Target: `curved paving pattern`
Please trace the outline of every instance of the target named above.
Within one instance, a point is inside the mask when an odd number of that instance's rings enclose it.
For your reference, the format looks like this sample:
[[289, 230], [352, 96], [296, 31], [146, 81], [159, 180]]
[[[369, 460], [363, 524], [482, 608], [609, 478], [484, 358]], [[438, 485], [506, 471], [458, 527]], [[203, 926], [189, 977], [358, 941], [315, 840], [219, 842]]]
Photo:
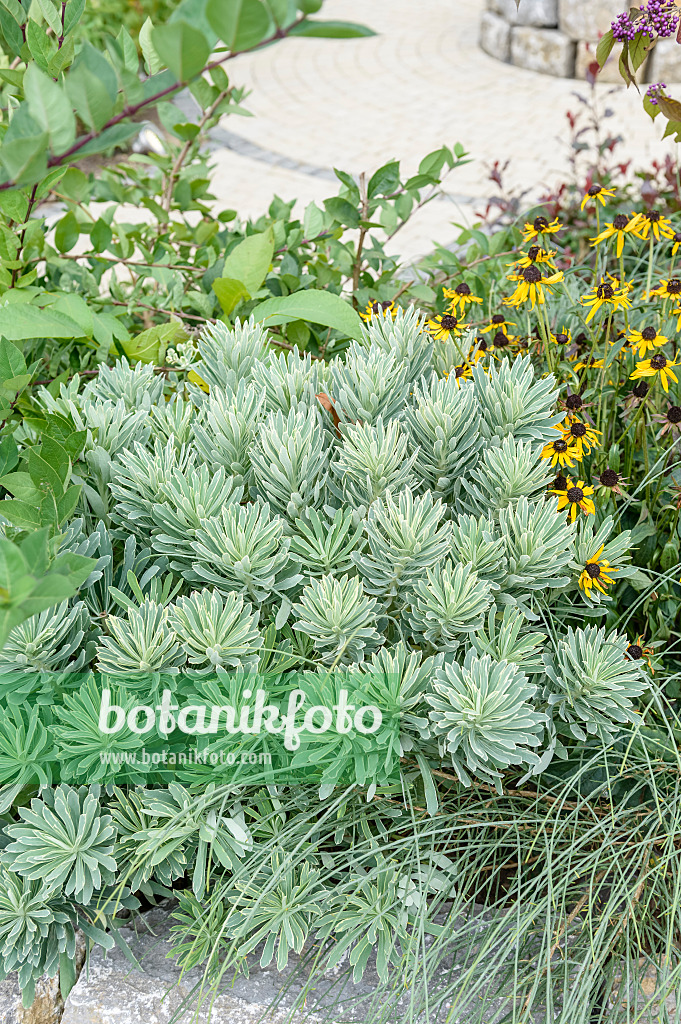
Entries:
[[[395, 247], [410, 258], [427, 251], [434, 240], [448, 245], [458, 233], [452, 222], [469, 222], [490, 190], [485, 167], [496, 159], [511, 159], [508, 182], [525, 188], [559, 181], [566, 167], [565, 110], [578, 106], [573, 91], [587, 86], [498, 63], [477, 48], [478, 26], [484, 0], [325, 0], [322, 16], [364, 22], [380, 33], [375, 37], [351, 40], [289, 39], [268, 49], [238, 58], [229, 66], [232, 79], [253, 89], [245, 105], [256, 115], [254, 119], [226, 118], [214, 139], [216, 168], [215, 187], [222, 202], [252, 216], [263, 212], [274, 192], [286, 199], [299, 198], [301, 206], [334, 193], [330, 172], [334, 166], [356, 173], [373, 170], [391, 158], [400, 158], [406, 171], [413, 171], [422, 156], [444, 143], [462, 142], [475, 161], [449, 177], [445, 186], [446, 197], [425, 207], [395, 240]], [[607, 127], [628, 136], [620, 152], [640, 167], [674, 147], [659, 140], [661, 129], [647, 119], [635, 90], [598, 86], [599, 97], [616, 112]]]

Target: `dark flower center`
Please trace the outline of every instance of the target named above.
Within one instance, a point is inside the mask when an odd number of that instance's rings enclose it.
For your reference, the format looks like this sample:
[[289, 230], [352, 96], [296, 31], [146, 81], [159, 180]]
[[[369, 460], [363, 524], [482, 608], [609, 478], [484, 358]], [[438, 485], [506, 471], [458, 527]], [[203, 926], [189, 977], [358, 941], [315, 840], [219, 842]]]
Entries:
[[482, 337], [476, 338], [478, 350], [482, 351], [486, 351], [488, 346], [486, 340]]
[[602, 186], [598, 184], [594, 184], [589, 188], [588, 193], [591, 196], [595, 196], [599, 194], [602, 190]]
[[637, 660], [641, 658], [643, 653], [643, 650], [641, 646], [637, 644], [632, 644], [627, 647], [625, 654], [632, 660]]
[[577, 422], [571, 425], [570, 432], [573, 437], [582, 437], [586, 435], [587, 431], [586, 426], [582, 423]]
[[681, 281], [677, 279], [672, 279], [668, 281], [667, 288], [668, 293], [672, 294], [676, 294], [681, 292]]
[[681, 232], [675, 232], [674, 236], [673, 237], [673, 241], [676, 243], [681, 243]]
[[618, 483], [619, 477], [617, 473], [613, 470], [608, 468], [600, 475], [600, 482], [603, 486], [610, 487], [614, 487]]
[[471, 290], [469, 286], [465, 283], [461, 283], [455, 289], [458, 295], [463, 296], [467, 296], [471, 294]]
[[652, 223], [657, 223], [660, 219], [660, 215], [659, 211], [650, 211], [644, 216]]
[[496, 324], [500, 324], [505, 322], [504, 314], [494, 314], [491, 319], [491, 323]]
[[667, 359], [663, 354], [659, 353], [651, 358], [650, 364], [652, 369], [659, 370], [663, 369], [667, 364]]
[[566, 452], [568, 448], [568, 444], [564, 440], [560, 439], [553, 443], [554, 451], [558, 453], [562, 453]]
[[458, 322], [457, 318], [453, 316], [448, 314], [444, 314], [441, 318], [441, 326], [443, 330], [450, 331], [454, 330], [457, 326]]
[[580, 345], [586, 343], [588, 339], [584, 332], [580, 332], [574, 340], [577, 345]]
[[642, 398], [646, 396], [649, 390], [649, 385], [645, 380], [641, 380], [633, 387], [632, 392], [637, 398]]
[[536, 246], [533, 246], [529, 248], [527, 255], [530, 260], [534, 262], [540, 254], [540, 247]]
[[539, 282], [542, 276], [540, 270], [534, 265], [523, 269], [523, 277], [526, 282], [531, 284]]
[[681, 407], [677, 406], [671, 406], [668, 410], [667, 414], [667, 418], [670, 423], [675, 424], [681, 423]]
[[570, 394], [566, 399], [566, 405], [569, 409], [574, 410], [580, 409], [582, 405], [582, 400], [580, 396], [576, 394]]
[[379, 302], [377, 301], [372, 304], [371, 308], [372, 312], [376, 314], [382, 311], [386, 311], [390, 309], [392, 305], [392, 300]]
[[583, 499], [584, 495], [582, 488], [576, 486], [572, 486], [567, 492], [567, 498], [570, 503], [579, 503]]
[[643, 339], [650, 341], [654, 341], [657, 336], [657, 332], [655, 328], [651, 327], [646, 327], [641, 333]]
[[601, 575], [601, 569], [600, 565], [596, 563], [591, 562], [586, 565], [586, 570], [588, 574], [592, 579], [597, 578]]
[[463, 365], [455, 367], [455, 374], [456, 378], [458, 378], [464, 375], [465, 371], [465, 367]]
[[614, 294], [614, 290], [612, 286], [608, 283], [602, 283], [597, 286], [596, 292], [597, 298], [602, 299], [611, 299]]
[[560, 333], [555, 335], [555, 339], [556, 343], [561, 344], [566, 344], [569, 340], [568, 334]]
[[498, 331], [495, 335], [493, 340], [496, 347], [504, 347], [509, 344], [509, 340], [507, 336], [503, 331]]
[[547, 229], [549, 225], [546, 217], [543, 216], [539, 216], [534, 219], [533, 227], [536, 232], [541, 232]]
[[554, 481], [551, 487], [556, 490], [566, 490], [568, 481], [564, 475], [559, 474]]
[[626, 227], [629, 222], [629, 216], [624, 214], [617, 214], [613, 220], [613, 225], [616, 230], [621, 231]]

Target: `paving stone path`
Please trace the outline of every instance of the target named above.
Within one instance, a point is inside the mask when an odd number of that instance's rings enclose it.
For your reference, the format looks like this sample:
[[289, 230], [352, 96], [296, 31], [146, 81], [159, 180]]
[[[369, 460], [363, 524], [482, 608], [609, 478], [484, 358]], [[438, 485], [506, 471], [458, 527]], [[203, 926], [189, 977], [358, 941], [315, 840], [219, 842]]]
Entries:
[[[477, 45], [484, 0], [326, 0], [320, 16], [363, 22], [379, 34], [370, 38], [336, 40], [308, 38], [289, 39], [265, 50], [237, 58], [230, 66], [231, 81], [254, 90], [246, 103], [256, 118], [227, 117], [215, 136], [215, 189], [221, 203], [249, 216], [262, 214], [274, 192], [285, 199], [298, 198], [300, 207], [335, 193], [333, 166], [353, 172], [370, 171], [391, 158], [400, 158], [406, 171], [413, 172], [422, 156], [445, 143], [461, 142], [475, 159], [446, 181], [446, 197], [425, 207], [394, 241], [393, 248], [410, 258], [429, 251], [433, 240], [448, 245], [458, 234], [451, 222], [470, 222], [484, 197], [492, 192], [485, 167], [496, 159], [511, 159], [508, 182], [526, 188], [559, 181], [566, 169], [565, 111], [577, 106], [573, 91], [587, 88], [585, 83], [559, 79], [506, 65], [484, 54]], [[627, 136], [620, 153], [639, 167], [675, 148], [658, 140], [662, 130], [643, 113], [639, 94], [622, 86], [606, 102], [616, 112], [607, 127]], [[603, 101], [613, 86], [598, 85]]]

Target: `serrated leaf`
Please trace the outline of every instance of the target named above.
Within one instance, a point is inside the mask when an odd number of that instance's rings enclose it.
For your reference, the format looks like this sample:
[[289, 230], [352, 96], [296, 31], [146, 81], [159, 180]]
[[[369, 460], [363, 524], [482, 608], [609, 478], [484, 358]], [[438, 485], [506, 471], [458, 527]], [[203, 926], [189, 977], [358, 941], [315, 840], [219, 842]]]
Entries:
[[6, 381], [26, 372], [26, 362], [20, 350], [5, 337], [0, 338], [0, 381]]
[[317, 323], [334, 329], [355, 340], [360, 340], [362, 336], [362, 323], [358, 315], [349, 303], [331, 292], [316, 290], [295, 292], [288, 296], [269, 299], [257, 306], [252, 312], [256, 322], [261, 322], [268, 326], [283, 324], [295, 320]]

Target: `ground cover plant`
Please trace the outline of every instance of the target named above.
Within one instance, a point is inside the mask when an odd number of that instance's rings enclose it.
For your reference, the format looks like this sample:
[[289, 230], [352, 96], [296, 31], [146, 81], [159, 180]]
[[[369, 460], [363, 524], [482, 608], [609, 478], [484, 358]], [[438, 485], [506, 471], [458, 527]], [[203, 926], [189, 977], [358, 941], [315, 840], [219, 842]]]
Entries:
[[[0, 367], [3, 382], [0, 703], [0, 919], [2, 972], [17, 971], [27, 1005], [39, 976], [58, 972], [64, 994], [75, 981], [75, 933], [111, 949], [130, 916], [165, 897], [174, 897], [174, 956], [206, 972], [201, 998], [254, 961], [293, 969], [303, 985], [297, 1002], [339, 1020], [483, 1019], [494, 1006], [502, 1020], [675, 1019], [670, 998], [679, 988], [678, 729], [679, 468], [677, 221], [672, 201], [637, 196], [592, 172], [568, 225], [546, 204], [491, 233], [474, 229], [403, 277], [384, 244], [466, 155], [459, 145], [430, 154], [408, 179], [394, 161], [357, 180], [339, 170], [340, 193], [300, 219], [281, 199], [255, 224], [212, 211], [204, 136], [217, 119], [246, 100], [215, 68], [198, 78], [214, 44], [219, 58], [281, 30], [363, 34], [364, 28], [300, 21], [316, 5], [247, 4], [224, 53], [209, 34], [201, 45], [181, 17], [142, 33], [143, 70], [124, 31], [102, 51], [64, 47], [78, 20], [65, 6], [3, 7], [0, 20], [13, 66], [3, 69], [7, 128], [0, 150], [5, 172]], [[191, 741], [209, 760], [187, 760], [187, 738], [125, 713], [144, 706], [244, 706], [258, 684], [281, 705], [299, 687], [310, 705], [374, 705], [384, 713], [380, 731], [352, 740], [337, 726], [291, 750], [281, 734], [200, 733], [195, 711]], [[111, 150], [110, 120], [188, 80], [202, 111], [194, 124], [160, 103], [166, 154], [122, 158], [95, 175], [72, 164], [89, 143]], [[96, 113], [67, 108], [80, 78], [99, 73], [111, 87]], [[147, 204], [149, 220], [132, 226], [115, 204]], [[56, 220], [40, 202], [51, 195], [64, 204]]]

